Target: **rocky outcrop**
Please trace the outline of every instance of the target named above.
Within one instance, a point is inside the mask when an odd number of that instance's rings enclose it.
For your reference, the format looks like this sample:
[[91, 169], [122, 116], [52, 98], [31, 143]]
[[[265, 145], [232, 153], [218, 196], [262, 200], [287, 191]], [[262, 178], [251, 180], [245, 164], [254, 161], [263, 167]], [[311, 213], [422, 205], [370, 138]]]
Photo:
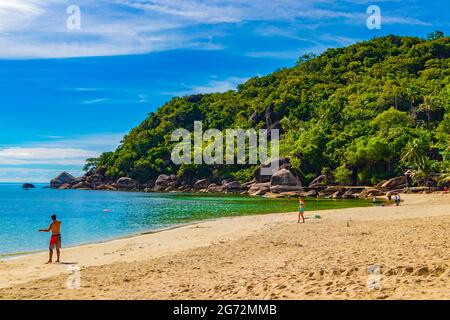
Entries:
[[270, 181], [270, 188], [271, 192], [275, 193], [290, 192], [301, 191], [302, 187], [299, 181], [290, 170], [285, 169], [281, 169], [273, 174]]
[[34, 185], [30, 183], [24, 183], [22, 186], [23, 189], [31, 189], [36, 188], [35, 185]]
[[119, 178], [116, 182], [117, 187], [120, 189], [133, 189], [138, 187], [138, 185], [139, 185], [137, 181], [131, 178], [125, 177], [121, 177], [123, 178]]
[[60, 188], [64, 185], [69, 185], [69, 187], [74, 182], [76, 178], [70, 174], [66, 172], [62, 172], [62, 173], [58, 175], [58, 176], [51, 180], [50, 184], [51, 188]]
[[158, 188], [166, 188], [169, 186], [174, 186], [176, 183], [177, 179], [175, 175], [171, 175], [161, 174], [161, 176], [160, 174], [155, 182], [155, 187]]
[[249, 194], [252, 195], [263, 195], [270, 191], [271, 184], [269, 183], [271, 182], [267, 182], [263, 183], [255, 183], [252, 185], [250, 187], [248, 191]]
[[261, 165], [254, 171], [254, 175], [256, 182], [261, 183], [265, 182], [269, 182], [271, 179], [271, 175], [262, 175], [261, 172], [262, 168], [268, 168], [273, 167], [272, 174], [273, 174], [280, 170], [280, 169], [283, 165], [290, 164], [290, 159], [286, 157], [280, 157], [265, 163]]
[[383, 189], [390, 190], [402, 188], [407, 186], [406, 185], [407, 181], [405, 176], [402, 176], [394, 178], [388, 180], [381, 185], [382, 190]]
[[386, 193], [378, 189], [372, 188], [366, 188], [368, 189], [364, 189], [359, 195], [360, 198], [364, 198], [378, 196], [384, 196], [385, 194]]

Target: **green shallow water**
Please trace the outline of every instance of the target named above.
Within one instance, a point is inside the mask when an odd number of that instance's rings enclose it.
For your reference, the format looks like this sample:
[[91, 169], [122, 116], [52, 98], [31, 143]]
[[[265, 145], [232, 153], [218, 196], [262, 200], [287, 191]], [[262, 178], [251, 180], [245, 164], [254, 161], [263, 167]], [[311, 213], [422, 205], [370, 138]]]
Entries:
[[[41, 185], [27, 191], [21, 189], [19, 184], [0, 184], [0, 256], [48, 249], [49, 234], [38, 233], [38, 229], [47, 228], [50, 222], [49, 216], [55, 213], [62, 222], [62, 241], [64, 247], [107, 240], [116, 238], [202, 220], [234, 216], [297, 211], [298, 199], [274, 199], [237, 195], [162, 193], [117, 192], [43, 189]], [[353, 207], [362, 207], [371, 205], [370, 201], [362, 200], [352, 200], [306, 199], [306, 216], [309, 211]]]

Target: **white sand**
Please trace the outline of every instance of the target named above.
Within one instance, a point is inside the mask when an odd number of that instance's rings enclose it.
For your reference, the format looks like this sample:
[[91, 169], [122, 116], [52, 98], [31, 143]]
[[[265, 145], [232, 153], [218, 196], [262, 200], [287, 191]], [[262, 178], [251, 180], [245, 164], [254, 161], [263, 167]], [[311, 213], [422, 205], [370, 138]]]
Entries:
[[[321, 214], [322, 219], [309, 219], [306, 224], [296, 224], [296, 213], [261, 215], [218, 219], [160, 232], [97, 244], [81, 246], [63, 250], [63, 264], [45, 265], [47, 252], [0, 261], [0, 299], [239, 299], [305, 299], [329, 298], [336, 299], [380, 299], [393, 298], [450, 299], [450, 195], [434, 194], [430, 195], [404, 195], [405, 203], [400, 206], [357, 208], [309, 212], [305, 215]], [[81, 267], [81, 288], [74, 290], [66, 289], [67, 268], [73, 265]], [[380, 266], [380, 290], [369, 290], [367, 268], [372, 265]]]

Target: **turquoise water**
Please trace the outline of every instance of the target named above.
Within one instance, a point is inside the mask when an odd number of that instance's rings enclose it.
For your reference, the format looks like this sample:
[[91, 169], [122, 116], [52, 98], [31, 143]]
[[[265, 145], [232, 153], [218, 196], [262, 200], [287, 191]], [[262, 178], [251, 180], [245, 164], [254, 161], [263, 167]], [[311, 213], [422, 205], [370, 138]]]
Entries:
[[[172, 193], [153, 193], [65, 190], [44, 189], [38, 184], [36, 189], [22, 190], [20, 184], [0, 184], [0, 255], [46, 250], [48, 246], [49, 234], [36, 232], [38, 229], [47, 228], [50, 223], [50, 215], [55, 213], [63, 223], [62, 228], [63, 247], [71, 246], [85, 243], [108, 240], [115, 238], [189, 222], [220, 217], [252, 214], [296, 211], [298, 203], [294, 200], [280, 199], [269, 199], [257, 197], [230, 195], [207, 195]], [[345, 200], [323, 200], [317, 201], [312, 199], [306, 202], [306, 211], [332, 208], [370, 205], [367, 201]], [[110, 212], [102, 212], [109, 208]]]

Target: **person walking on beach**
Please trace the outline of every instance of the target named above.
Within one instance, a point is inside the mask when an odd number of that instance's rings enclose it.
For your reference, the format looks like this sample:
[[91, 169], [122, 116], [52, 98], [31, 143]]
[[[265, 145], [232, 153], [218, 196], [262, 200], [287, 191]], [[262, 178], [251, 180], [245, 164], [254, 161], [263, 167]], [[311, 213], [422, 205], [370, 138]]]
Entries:
[[48, 229], [42, 229], [38, 231], [41, 232], [50, 232], [51, 230], [52, 234], [50, 239], [49, 250], [49, 261], [46, 263], [52, 263], [53, 254], [53, 250], [57, 249], [56, 250], [57, 258], [56, 263], [60, 262], [61, 237], [60, 231], [61, 225], [62, 222], [57, 220], [56, 214], [51, 216], [52, 222]]
[[395, 200], [396, 206], [400, 206], [400, 195], [396, 194], [398, 195], [395, 195]]
[[300, 196], [299, 201], [299, 206], [298, 210], [299, 210], [298, 218], [298, 222], [299, 224], [301, 219], [303, 224], [304, 223], [305, 223], [304, 213], [305, 209], [305, 202]]

